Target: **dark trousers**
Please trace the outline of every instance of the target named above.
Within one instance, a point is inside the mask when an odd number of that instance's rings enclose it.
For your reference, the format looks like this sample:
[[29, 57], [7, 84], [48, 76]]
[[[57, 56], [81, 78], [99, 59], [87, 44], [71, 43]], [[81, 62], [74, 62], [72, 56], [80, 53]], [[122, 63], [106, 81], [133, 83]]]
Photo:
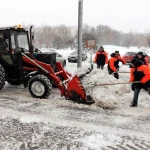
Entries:
[[114, 73], [114, 77], [117, 79], [119, 79], [119, 74], [118, 73]]
[[134, 94], [133, 98], [132, 107], [136, 107], [138, 104], [138, 100], [139, 94], [141, 90], [140, 88], [135, 88], [134, 90]]
[[103, 70], [104, 69], [104, 65], [98, 64], [97, 65], [97, 69], [99, 69]]
[[118, 73], [109, 72], [110, 75], [113, 73], [114, 77], [117, 79], [119, 79], [119, 74]]

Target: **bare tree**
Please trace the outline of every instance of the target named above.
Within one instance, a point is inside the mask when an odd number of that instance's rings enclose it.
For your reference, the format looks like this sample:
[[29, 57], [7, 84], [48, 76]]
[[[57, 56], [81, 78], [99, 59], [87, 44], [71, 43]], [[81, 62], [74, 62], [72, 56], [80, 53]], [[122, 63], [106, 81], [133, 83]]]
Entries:
[[[124, 46], [128, 47], [133, 46], [139, 46], [137, 47], [145, 46], [149, 46], [150, 48], [150, 34], [149, 32], [145, 33], [137, 33], [132, 31], [128, 33], [124, 33], [111, 28], [111, 27], [105, 25], [101, 25], [101, 24], [95, 27], [90, 26], [86, 24], [83, 27], [83, 47], [85, 44], [86, 40], [90, 40], [92, 39], [96, 40], [97, 44], [102, 45], [107, 45], [105, 44], [111, 45]], [[64, 25], [55, 26], [43, 25], [42, 26], [34, 27], [35, 37], [34, 44], [35, 46], [40, 48], [43, 47], [49, 48], [51, 47], [59, 49], [62, 48], [70, 47], [74, 48], [77, 47], [77, 35], [73, 37], [71, 34], [71, 32], [70, 28]], [[25, 27], [29, 29], [29, 25], [25, 25], [27, 26]]]

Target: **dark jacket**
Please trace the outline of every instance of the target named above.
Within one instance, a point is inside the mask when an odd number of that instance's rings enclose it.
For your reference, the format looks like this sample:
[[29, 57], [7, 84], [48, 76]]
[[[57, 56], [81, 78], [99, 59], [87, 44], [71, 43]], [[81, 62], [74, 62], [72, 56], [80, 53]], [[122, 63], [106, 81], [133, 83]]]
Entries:
[[100, 51], [96, 52], [95, 59], [94, 57], [94, 62], [98, 64], [99, 65], [104, 65], [108, 63], [108, 57], [107, 53], [103, 50], [104, 51]]

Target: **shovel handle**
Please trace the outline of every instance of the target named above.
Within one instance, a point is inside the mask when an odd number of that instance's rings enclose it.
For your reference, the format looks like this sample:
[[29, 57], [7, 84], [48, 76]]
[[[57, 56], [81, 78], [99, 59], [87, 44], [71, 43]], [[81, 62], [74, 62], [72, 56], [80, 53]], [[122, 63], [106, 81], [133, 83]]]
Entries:
[[133, 82], [126, 82], [114, 83], [110, 83], [106, 84], [108, 83], [104, 84], [100, 84], [94, 86], [101, 86], [110, 85], [114, 85], [125, 84], [138, 83], [142, 83], [139, 81], [135, 81]]
[[[123, 64], [115, 71], [118, 72], [121, 67], [123, 67], [124, 64]], [[116, 72], [114, 72], [110, 75], [112, 75]]]
[[120, 73], [131, 73], [129, 72], [117, 72]]

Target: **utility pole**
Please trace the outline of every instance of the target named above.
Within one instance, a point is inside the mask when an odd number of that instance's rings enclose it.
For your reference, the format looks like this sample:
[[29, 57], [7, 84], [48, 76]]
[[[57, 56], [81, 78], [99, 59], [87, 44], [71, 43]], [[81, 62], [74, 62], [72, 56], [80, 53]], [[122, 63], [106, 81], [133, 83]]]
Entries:
[[78, 0], [78, 55], [77, 64], [77, 68], [82, 67], [82, 31], [83, 17], [83, 0]]

